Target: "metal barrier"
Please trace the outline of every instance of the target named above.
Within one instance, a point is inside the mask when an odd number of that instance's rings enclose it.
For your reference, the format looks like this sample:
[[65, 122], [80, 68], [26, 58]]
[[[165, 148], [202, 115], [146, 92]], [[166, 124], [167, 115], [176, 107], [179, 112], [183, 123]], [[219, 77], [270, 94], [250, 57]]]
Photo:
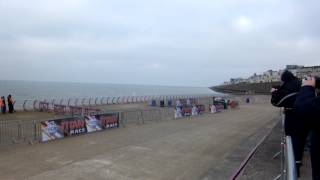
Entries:
[[[0, 122], [0, 144], [26, 143], [30, 143], [39, 142], [41, 138], [41, 127], [40, 122], [45, 120], [25, 120], [21, 121], [13, 120], [4, 120]], [[143, 124], [149, 122], [159, 122], [163, 120], [169, 120], [174, 118], [174, 110], [171, 108], [166, 108], [164, 109], [138, 110], [132, 111], [126, 111], [120, 112], [120, 124], [124, 127], [129, 124], [136, 125]], [[87, 108], [84, 114], [80, 113], [80, 107], [72, 106], [73, 115], [85, 115], [90, 114], [89, 110], [93, 111], [90, 113], [99, 113], [94, 109]], [[63, 105], [57, 105], [60, 106], [65, 106]]]
[[281, 170], [280, 174], [276, 177], [275, 176], [274, 180], [280, 180], [278, 179], [285, 180], [295, 180], [297, 179], [297, 175], [295, 162], [293, 149], [291, 137], [285, 135], [284, 125], [285, 123], [285, 115], [283, 111], [281, 111], [281, 123], [282, 127], [281, 146], [281, 150], [273, 156], [273, 159], [280, 155]]
[[173, 100], [189, 98], [205, 99], [209, 97], [213, 97], [212, 93], [211, 95], [183, 95], [185, 96], [179, 95], [161, 95], [139, 96], [131, 96], [109, 97], [98, 97], [76, 98], [56, 98], [44, 100], [35, 99], [19, 100], [15, 101], [15, 110], [32, 111], [39, 111], [50, 112], [54, 110], [54, 105], [64, 105], [68, 107], [71, 106], [96, 106], [100, 105], [119, 104], [143, 103], [149, 102], [151, 100], [158, 100], [156, 101], [165, 100]]
[[34, 120], [30, 121], [0, 121], [0, 144], [22, 143], [24, 142], [31, 143], [38, 139], [41, 134], [41, 130], [38, 122]]
[[290, 136], [286, 136], [286, 148], [285, 152], [286, 162], [286, 179], [289, 180], [297, 180], [297, 174], [295, 162], [294, 154], [293, 150], [292, 141]]

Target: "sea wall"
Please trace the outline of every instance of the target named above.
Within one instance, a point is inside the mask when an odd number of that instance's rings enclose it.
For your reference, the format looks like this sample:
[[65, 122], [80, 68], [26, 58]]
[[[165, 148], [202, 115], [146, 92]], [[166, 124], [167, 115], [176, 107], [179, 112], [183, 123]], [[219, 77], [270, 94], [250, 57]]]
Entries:
[[240, 94], [262, 94], [266, 95], [270, 94], [270, 89], [274, 86], [280, 85], [280, 82], [268, 82], [264, 83], [243, 83], [226, 85], [214, 86], [209, 89], [211, 89], [215, 91], [223, 93]]
[[242, 104], [246, 103], [246, 99], [249, 98], [250, 103], [262, 104], [266, 104], [270, 103], [271, 97], [271, 95], [230, 95], [230, 98], [234, 99], [240, 102], [240, 104]]

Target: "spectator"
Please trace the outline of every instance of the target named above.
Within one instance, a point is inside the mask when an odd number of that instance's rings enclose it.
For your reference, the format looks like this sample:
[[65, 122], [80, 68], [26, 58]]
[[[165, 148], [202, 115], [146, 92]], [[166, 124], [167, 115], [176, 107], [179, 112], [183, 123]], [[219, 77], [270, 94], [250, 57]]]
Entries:
[[187, 106], [191, 106], [191, 100], [189, 99], [187, 99]]
[[181, 108], [182, 108], [182, 104], [180, 100], [178, 99], [176, 102], [176, 109]]
[[0, 101], [2, 101], [0, 103], [1, 111], [4, 115], [6, 112], [6, 105], [5, 98], [6, 97], [2, 96]]
[[8, 102], [9, 113], [13, 113], [14, 111], [14, 101], [10, 93], [7, 98]]
[[182, 111], [180, 107], [177, 107], [175, 111], [175, 118], [181, 118], [182, 116]]
[[246, 103], [250, 103], [250, 98], [248, 96], [246, 99]]
[[302, 87], [297, 97], [294, 105], [295, 105], [296, 110], [300, 115], [304, 119], [301, 119], [308, 128], [304, 134], [305, 136], [303, 140], [305, 140], [309, 132], [311, 132], [311, 141], [310, 152], [311, 156], [312, 174], [313, 180], [320, 180], [320, 153], [319, 155], [320, 149], [320, 124], [319, 120], [320, 112], [320, 97], [316, 96], [315, 87], [316, 82], [314, 77], [309, 77], [303, 81]]
[[193, 105], [192, 110], [192, 116], [194, 116], [198, 115], [198, 110], [197, 106]]
[[295, 100], [299, 91], [301, 87], [301, 83], [291, 72], [286, 70], [282, 73], [281, 78], [282, 84], [281, 86], [272, 88], [271, 91], [272, 95], [271, 102], [274, 106], [280, 107], [284, 107], [285, 120], [284, 125], [286, 135], [291, 136], [293, 145], [294, 153], [298, 175], [300, 175], [299, 170], [302, 160], [304, 145], [304, 141], [301, 139], [304, 139], [304, 129], [300, 122], [301, 120], [297, 115], [296, 111], [293, 108]]
[[216, 107], [214, 104], [212, 104], [210, 110], [211, 108], [211, 113], [216, 113], [217, 112]]

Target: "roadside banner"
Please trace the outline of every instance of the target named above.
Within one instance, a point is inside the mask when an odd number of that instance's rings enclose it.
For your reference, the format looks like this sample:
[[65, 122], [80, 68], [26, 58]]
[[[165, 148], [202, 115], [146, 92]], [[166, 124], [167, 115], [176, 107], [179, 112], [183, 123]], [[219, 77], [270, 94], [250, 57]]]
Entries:
[[117, 113], [109, 113], [107, 114], [101, 114], [90, 116], [85, 116], [87, 128], [89, 133], [90, 132], [99, 131], [104, 129], [115, 128], [119, 127], [120, 123], [119, 122], [119, 114]]
[[119, 122], [119, 113], [109, 113], [107, 114], [103, 114], [87, 116], [82, 117], [68, 118], [59, 119], [43, 121], [41, 123], [42, 142], [58, 139], [64, 138], [65, 137], [78, 135], [92, 132], [99, 131], [111, 128], [118, 128], [120, 123]]
[[46, 141], [63, 138], [67, 136], [72, 136], [80, 134], [86, 133], [87, 131], [85, 124], [85, 120], [82, 118], [67, 118], [63, 119], [60, 119], [44, 121], [41, 122], [42, 140], [42, 141]]

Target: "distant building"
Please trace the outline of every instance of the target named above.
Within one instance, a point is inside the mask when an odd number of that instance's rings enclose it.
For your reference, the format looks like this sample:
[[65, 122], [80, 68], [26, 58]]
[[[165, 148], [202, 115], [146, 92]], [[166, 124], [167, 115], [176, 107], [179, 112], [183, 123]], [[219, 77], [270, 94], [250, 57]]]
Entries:
[[[245, 79], [246, 78], [232, 78], [231, 77], [230, 82], [225, 82], [222, 84], [227, 85], [231, 84], [248, 83], [258, 83], [273, 82], [277, 82], [281, 81], [281, 75], [284, 70], [275, 71], [273, 70], [269, 70], [261, 74], [254, 73], [253, 75]], [[301, 79], [306, 76], [311, 75], [313, 75], [320, 76], [320, 66], [311, 66], [307, 67], [299, 65], [286, 65], [285, 69], [290, 71], [291, 72], [296, 76]]]
[[231, 78], [230, 81], [231, 84], [236, 84], [240, 83], [247, 82], [246, 79], [240, 78]]
[[299, 69], [298, 70], [296, 76], [301, 79], [304, 77], [311, 75], [320, 76], [320, 66], [312, 66], [308, 67], [303, 67]]

